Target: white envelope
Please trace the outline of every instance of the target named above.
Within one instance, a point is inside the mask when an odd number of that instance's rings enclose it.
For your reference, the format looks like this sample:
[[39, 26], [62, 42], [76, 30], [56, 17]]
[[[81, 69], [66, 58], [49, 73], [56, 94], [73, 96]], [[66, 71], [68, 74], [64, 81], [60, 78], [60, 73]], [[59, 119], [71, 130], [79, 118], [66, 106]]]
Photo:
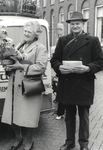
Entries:
[[79, 67], [82, 66], [82, 61], [63, 61], [63, 65], [67, 68]]

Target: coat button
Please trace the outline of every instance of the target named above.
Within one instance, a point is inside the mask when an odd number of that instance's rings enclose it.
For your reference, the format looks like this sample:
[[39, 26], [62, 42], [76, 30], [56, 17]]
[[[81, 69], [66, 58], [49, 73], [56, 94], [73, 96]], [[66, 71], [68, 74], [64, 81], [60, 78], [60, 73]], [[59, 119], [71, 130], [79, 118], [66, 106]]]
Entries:
[[82, 61], [82, 57], [80, 57], [80, 61]]
[[68, 56], [67, 60], [71, 59], [69, 58]]
[[68, 78], [64, 79], [67, 81], [68, 81]]

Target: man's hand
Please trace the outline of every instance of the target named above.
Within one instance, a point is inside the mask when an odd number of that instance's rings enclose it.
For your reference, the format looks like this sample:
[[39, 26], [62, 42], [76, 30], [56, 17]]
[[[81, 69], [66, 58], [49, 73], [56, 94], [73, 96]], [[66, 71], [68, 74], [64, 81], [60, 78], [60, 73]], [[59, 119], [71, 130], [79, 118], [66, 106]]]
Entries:
[[90, 71], [90, 67], [89, 66], [81, 65], [83, 66], [73, 68], [72, 71], [74, 73], [80, 74], [85, 73]]
[[68, 74], [72, 72], [72, 68], [67, 68], [63, 65], [61, 65], [60, 64], [59, 69], [62, 75], [63, 74]]
[[90, 70], [90, 67], [88, 66], [83, 65], [79, 67], [75, 67], [71, 68], [73, 67], [68, 67], [68, 68], [63, 65], [61, 65], [60, 64], [59, 69], [61, 73], [61, 74], [65, 74], [74, 73], [81, 74], [87, 72], [91, 71]]

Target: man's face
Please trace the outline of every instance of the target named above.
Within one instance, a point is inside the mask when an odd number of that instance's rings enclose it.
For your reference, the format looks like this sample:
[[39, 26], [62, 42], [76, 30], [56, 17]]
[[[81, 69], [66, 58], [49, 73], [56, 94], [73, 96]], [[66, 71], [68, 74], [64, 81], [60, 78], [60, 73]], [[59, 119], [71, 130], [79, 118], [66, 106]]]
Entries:
[[63, 34], [63, 29], [61, 28], [57, 28], [57, 32], [58, 36], [62, 36]]
[[81, 32], [82, 31], [84, 22], [80, 21], [72, 21], [70, 22], [71, 30], [74, 34], [77, 34]]

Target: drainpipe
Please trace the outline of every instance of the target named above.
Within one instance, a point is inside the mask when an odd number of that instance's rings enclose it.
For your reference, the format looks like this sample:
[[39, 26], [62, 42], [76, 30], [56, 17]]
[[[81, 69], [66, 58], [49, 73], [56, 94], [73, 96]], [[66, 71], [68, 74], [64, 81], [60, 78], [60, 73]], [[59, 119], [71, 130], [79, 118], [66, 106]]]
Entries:
[[77, 11], [77, 8], [78, 0], [76, 0], [76, 4], [75, 11]]

